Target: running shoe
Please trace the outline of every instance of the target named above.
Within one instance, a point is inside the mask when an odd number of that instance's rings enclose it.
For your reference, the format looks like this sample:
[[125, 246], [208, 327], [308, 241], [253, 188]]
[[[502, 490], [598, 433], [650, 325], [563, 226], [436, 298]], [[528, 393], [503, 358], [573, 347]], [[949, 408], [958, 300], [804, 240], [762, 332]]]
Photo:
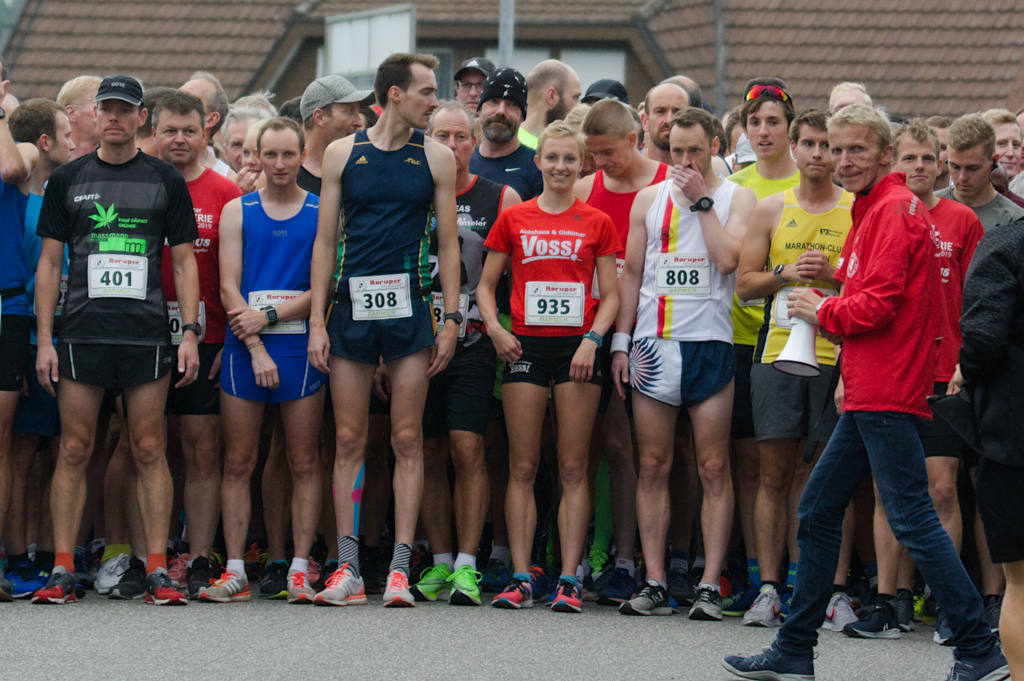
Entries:
[[782, 607], [782, 602], [775, 587], [771, 584], [763, 584], [758, 596], [743, 617], [743, 626], [772, 627], [782, 626], [780, 615]]
[[482, 576], [479, 572], [475, 570], [469, 565], [462, 565], [453, 572], [448, 578], [450, 589], [449, 604], [454, 605], [481, 606], [481, 594], [479, 586]]
[[198, 556], [192, 560], [192, 566], [187, 569], [185, 579], [186, 587], [186, 591], [188, 598], [194, 600], [198, 599], [200, 592], [208, 586], [215, 579], [213, 566], [207, 558], [202, 556]]
[[937, 644], [945, 646], [953, 646], [953, 632], [949, 623], [948, 618], [945, 613], [939, 610], [936, 622], [936, 629], [933, 635], [933, 641]]
[[946, 681], [1002, 681], [1010, 679], [1010, 672], [1004, 654], [997, 644], [988, 654], [980, 657], [963, 657], [955, 660]]
[[453, 571], [444, 563], [439, 563], [422, 573], [419, 581], [412, 587], [411, 591], [416, 601], [435, 601], [440, 598], [447, 599], [452, 594], [448, 583]]
[[[744, 590], [733, 593], [723, 599], [722, 612], [725, 616], [736, 617], [743, 616], [753, 603], [759, 594], [759, 590], [748, 584]], [[696, 600], [696, 592], [693, 599]]]
[[132, 555], [128, 561], [128, 566], [121, 575], [119, 580], [109, 593], [109, 598], [117, 600], [130, 600], [142, 597], [146, 591], [146, 569], [142, 561]]
[[697, 581], [691, 576], [687, 570], [681, 568], [669, 569], [667, 577], [669, 595], [677, 601], [681, 606], [688, 606], [692, 604], [696, 598], [696, 587]]
[[60, 604], [76, 602], [78, 598], [76, 593], [74, 576], [63, 570], [52, 572], [46, 585], [33, 594], [31, 602], [37, 604]]
[[892, 603], [888, 600], [880, 600], [863, 609], [861, 618], [856, 622], [851, 623], [845, 626], [842, 631], [847, 636], [855, 638], [878, 639], [893, 639], [901, 637], [901, 629]]
[[814, 675], [813, 656], [794, 658], [786, 656], [779, 650], [776, 642], [758, 654], [746, 657], [733, 655], [724, 658], [723, 665], [730, 673], [740, 678], [758, 681], [814, 681]]
[[616, 568], [613, 570], [611, 578], [598, 593], [597, 602], [602, 605], [619, 605], [629, 600], [635, 591], [636, 587], [636, 583], [634, 577], [624, 568]]
[[937, 601], [932, 593], [925, 596], [922, 604], [920, 618], [923, 624], [937, 625], [939, 610]]
[[287, 577], [288, 586], [287, 601], [290, 604], [311, 604], [317, 594], [309, 584], [307, 574], [302, 572], [292, 572]]
[[533, 563], [529, 568], [531, 579], [532, 598], [535, 600], [540, 600], [545, 596], [553, 591], [552, 581], [547, 575], [542, 567]]
[[160, 569], [146, 576], [145, 581], [146, 588], [144, 602], [153, 605], [187, 605], [187, 599], [184, 593], [173, 586], [172, 581], [167, 572]]
[[1003, 596], [1001, 595], [990, 595], [984, 597], [984, 619], [989, 625], [992, 631], [997, 633], [999, 630], [999, 624], [1003, 600]]
[[512, 574], [509, 566], [497, 559], [490, 559], [487, 564], [480, 582], [480, 587], [483, 592], [490, 593], [496, 593], [501, 592], [506, 584], [511, 580]]
[[822, 628], [828, 630], [838, 632], [842, 632], [846, 625], [854, 623], [858, 621], [858, 616], [854, 613], [849, 595], [844, 592], [834, 592], [826, 609], [826, 617], [822, 624]]
[[722, 618], [722, 598], [719, 592], [712, 588], [707, 586], [699, 586], [697, 590], [697, 596], [689, 612], [689, 619], [693, 620], [710, 621], [720, 621]]
[[118, 583], [122, 574], [129, 568], [129, 554], [123, 553], [115, 556], [103, 562], [97, 574], [95, 585], [97, 593], [101, 595], [109, 595], [111, 591]]
[[43, 588], [46, 584], [45, 580], [40, 579], [38, 572], [32, 562], [28, 560], [20, 560], [6, 576], [11, 585], [11, 594], [13, 598], [18, 599], [29, 597], [39, 589]]
[[502, 592], [494, 596], [492, 602], [492, 606], [504, 609], [514, 609], [533, 608], [532, 588], [530, 582], [517, 580], [513, 577]]
[[325, 588], [316, 595], [313, 601], [315, 605], [331, 605], [335, 606], [358, 605], [367, 603], [363, 579], [355, 575], [350, 564], [346, 562], [329, 576], [325, 584]]
[[74, 567], [74, 573], [76, 584], [84, 589], [93, 589], [94, 579], [89, 573], [86, 564], [86, 557], [84, 553], [75, 553], [73, 557]]
[[326, 583], [328, 579], [338, 568], [338, 559], [328, 559], [325, 563], [320, 572], [319, 578], [313, 585], [314, 590], [319, 593], [321, 591], [326, 587]]
[[628, 615], [648, 616], [655, 615], [672, 615], [674, 611], [670, 604], [668, 591], [658, 584], [653, 584], [646, 582], [637, 594], [620, 605], [618, 610], [621, 614]]
[[566, 579], [559, 579], [555, 592], [555, 597], [550, 606], [552, 610], [557, 612], [578, 613], [582, 612], [582, 588], [579, 582], [573, 581]]
[[258, 543], [252, 542], [246, 551], [243, 556], [245, 563], [245, 569], [247, 577], [254, 580], [259, 578], [260, 574], [269, 561], [269, 553], [261, 549]]
[[895, 599], [892, 602], [896, 615], [898, 624], [901, 631], [906, 632], [914, 631], [913, 617], [914, 603], [912, 591], [905, 589], [898, 589]]
[[168, 557], [167, 573], [175, 586], [181, 586], [187, 584], [188, 562], [190, 555], [187, 553], [178, 553]]
[[0, 572], [0, 602], [9, 602], [13, 600], [12, 591], [12, 585]]
[[279, 560], [268, 564], [259, 583], [259, 597], [267, 599], [285, 599], [288, 595], [288, 588], [287, 577], [289, 565], [287, 561]]
[[383, 607], [411, 607], [415, 605], [415, 600], [409, 588], [408, 577], [402, 570], [393, 570], [389, 573], [383, 597]]
[[219, 578], [199, 593], [199, 600], [206, 602], [222, 603], [251, 600], [251, 594], [248, 580], [245, 574], [238, 575], [232, 572], [224, 571]]

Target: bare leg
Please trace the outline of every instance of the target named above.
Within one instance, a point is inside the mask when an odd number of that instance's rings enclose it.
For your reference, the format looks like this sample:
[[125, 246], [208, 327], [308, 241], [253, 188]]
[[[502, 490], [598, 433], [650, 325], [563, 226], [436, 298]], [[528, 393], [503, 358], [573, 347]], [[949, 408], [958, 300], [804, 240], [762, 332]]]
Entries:
[[509, 439], [509, 468], [508, 485], [505, 497], [505, 513], [514, 571], [524, 573], [529, 571], [532, 544], [537, 521], [537, 512], [533, 489], [539, 463], [542, 427], [547, 405], [548, 388], [527, 383], [508, 383], [503, 386], [503, 398], [508, 431], [517, 433], [515, 437]]
[[689, 410], [694, 430], [694, 438], [698, 468], [703, 490], [701, 514], [702, 533], [705, 549], [705, 567], [702, 579], [703, 583], [718, 584], [721, 571], [724, 565], [732, 523], [734, 499], [730, 472], [728, 443], [734, 387], [731, 381], [726, 387]]
[[231, 559], [242, 559], [245, 551], [245, 541], [251, 515], [250, 479], [258, 458], [260, 427], [265, 407], [263, 403], [243, 399], [221, 391], [221, 407], [225, 444], [223, 475], [221, 487], [222, 520], [226, 547], [226, 558]]
[[558, 519], [563, 575], [574, 575], [581, 560], [590, 513], [590, 496], [588, 487], [587, 464], [590, 441], [588, 435], [592, 432], [601, 390], [599, 386], [593, 384], [566, 382], [555, 386], [555, 401], [558, 424], [558, 455], [561, 496], [558, 513]]
[[310, 396], [280, 404], [285, 438], [287, 442], [287, 461], [292, 481], [291, 518], [294, 552], [295, 557], [308, 558], [315, 535], [321, 500], [321, 486], [318, 444], [325, 392], [321, 390]]

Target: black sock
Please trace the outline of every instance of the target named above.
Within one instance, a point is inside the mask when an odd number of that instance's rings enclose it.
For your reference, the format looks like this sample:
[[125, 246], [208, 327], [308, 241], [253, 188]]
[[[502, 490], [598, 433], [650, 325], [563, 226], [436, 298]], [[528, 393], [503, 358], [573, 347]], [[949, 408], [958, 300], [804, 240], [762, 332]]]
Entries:
[[54, 565], [55, 555], [53, 551], [36, 551], [35, 566], [39, 569], [47, 571], [52, 571]]

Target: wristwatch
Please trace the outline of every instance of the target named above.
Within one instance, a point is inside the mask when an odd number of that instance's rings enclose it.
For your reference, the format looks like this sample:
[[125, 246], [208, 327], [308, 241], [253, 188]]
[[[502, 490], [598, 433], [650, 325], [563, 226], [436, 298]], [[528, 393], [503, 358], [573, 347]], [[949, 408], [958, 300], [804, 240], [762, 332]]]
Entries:
[[697, 200], [690, 208], [690, 212], [708, 212], [714, 205], [714, 201], [711, 197], [705, 196]]
[[191, 331], [196, 335], [197, 340], [201, 337], [202, 333], [202, 328], [200, 324], [196, 322], [197, 323], [185, 324], [181, 327], [183, 333], [186, 331]]
[[783, 276], [783, 272], [784, 266], [783, 264], [778, 264], [773, 270], [774, 276], [778, 279], [780, 283], [787, 283]]
[[272, 306], [268, 306], [261, 309], [265, 312], [268, 321], [268, 325], [275, 325], [278, 321], [278, 315], [276, 309]]
[[446, 313], [443, 317], [444, 322], [451, 320], [455, 322], [457, 326], [461, 326], [464, 320], [462, 313], [458, 311], [450, 313]]
[[603, 337], [594, 331], [590, 330], [582, 337], [592, 340], [596, 344], [598, 349], [602, 347], [603, 343]]

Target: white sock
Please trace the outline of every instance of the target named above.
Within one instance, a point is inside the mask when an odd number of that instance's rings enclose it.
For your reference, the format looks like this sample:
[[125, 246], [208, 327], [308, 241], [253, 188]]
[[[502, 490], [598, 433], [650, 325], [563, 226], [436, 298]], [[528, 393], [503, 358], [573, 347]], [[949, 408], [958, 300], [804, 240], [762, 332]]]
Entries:
[[475, 571], [477, 569], [476, 562], [476, 558], [475, 554], [459, 552], [456, 557], [454, 564], [454, 569], [456, 570], [462, 566], [467, 565]]
[[139, 556], [138, 558], [147, 569], [148, 569], [148, 557], [146, 556]]
[[621, 558], [617, 558], [615, 566], [617, 568], [622, 568], [626, 570], [631, 577], [635, 576], [635, 562], [633, 559]]
[[229, 558], [225, 567], [225, 571], [230, 572], [238, 576], [245, 576], [245, 564], [244, 559], [231, 559]]
[[494, 545], [491, 550], [490, 559], [500, 561], [507, 567], [509, 563], [509, 547], [507, 546]]
[[575, 576], [580, 583], [582, 583], [584, 576], [584, 566], [582, 562], [576, 568]]
[[188, 568], [192, 568], [193, 566], [194, 558], [190, 558], [187, 562], [187, 566]]
[[719, 584], [708, 583], [703, 581], [699, 583], [698, 588], [709, 588], [713, 590], [720, 595], [721, 593], [721, 589]]
[[444, 564], [451, 570], [453, 567], [453, 557], [451, 552], [446, 552], [444, 553], [437, 553], [433, 554], [434, 566]]
[[288, 572], [289, 575], [297, 572], [305, 574], [308, 574], [308, 558], [300, 558], [296, 556], [292, 560]]

